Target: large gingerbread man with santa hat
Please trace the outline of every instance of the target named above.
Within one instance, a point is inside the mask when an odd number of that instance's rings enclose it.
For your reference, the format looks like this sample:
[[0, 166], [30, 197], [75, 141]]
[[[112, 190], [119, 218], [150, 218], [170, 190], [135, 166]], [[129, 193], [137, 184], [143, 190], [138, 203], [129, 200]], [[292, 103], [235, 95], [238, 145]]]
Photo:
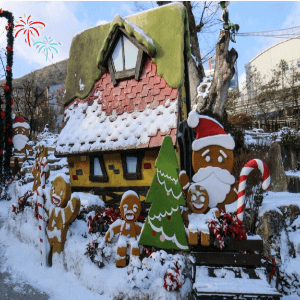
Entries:
[[[187, 123], [191, 128], [195, 128], [196, 134], [196, 138], [192, 144], [192, 166], [195, 173], [191, 183], [186, 173], [181, 172], [180, 177], [180, 181], [187, 197], [187, 202], [191, 202], [195, 212], [205, 213], [213, 208], [224, 209], [226, 204], [230, 204], [237, 200], [237, 193], [238, 183], [231, 173], [233, 169], [234, 160], [233, 159], [233, 150], [235, 146], [235, 142], [231, 135], [226, 132], [221, 124], [216, 120], [210, 117], [204, 115], [200, 115], [194, 111], [190, 111]], [[202, 201], [205, 197], [199, 197], [192, 191], [197, 191], [201, 190], [196, 186], [200, 186], [202, 192], [208, 195], [208, 204], [203, 212]]]
[[13, 132], [13, 139], [14, 151], [13, 155], [10, 160], [10, 167], [12, 168], [16, 168], [14, 167], [20, 168], [27, 157], [27, 150], [29, 153], [29, 155], [33, 155], [33, 151], [31, 146], [28, 144], [30, 131], [30, 127], [28, 123], [27, 123], [25, 119], [19, 116], [14, 117]]

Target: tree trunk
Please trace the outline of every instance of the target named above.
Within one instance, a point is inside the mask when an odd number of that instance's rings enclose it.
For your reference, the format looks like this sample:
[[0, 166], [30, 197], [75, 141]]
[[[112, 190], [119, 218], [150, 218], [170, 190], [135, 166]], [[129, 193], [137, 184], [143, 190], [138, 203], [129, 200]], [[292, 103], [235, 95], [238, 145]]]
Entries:
[[224, 109], [226, 101], [228, 94], [229, 85], [232, 78], [235, 73], [234, 65], [237, 59], [238, 54], [233, 47], [229, 52], [228, 48], [230, 40], [230, 36], [228, 31], [222, 30], [220, 33], [219, 39], [216, 46], [216, 59], [215, 70], [212, 83], [210, 89], [208, 96], [200, 103], [197, 106], [197, 112], [201, 114], [210, 114], [219, 116], [221, 120], [224, 120], [226, 116], [225, 109]]
[[195, 18], [193, 13], [192, 10], [192, 6], [190, 1], [182, 1], [183, 4], [186, 8], [188, 19], [189, 27], [190, 39], [191, 51], [196, 68], [198, 77], [200, 83], [205, 75], [201, 57], [199, 43], [197, 33], [201, 31], [202, 26], [196, 26]]

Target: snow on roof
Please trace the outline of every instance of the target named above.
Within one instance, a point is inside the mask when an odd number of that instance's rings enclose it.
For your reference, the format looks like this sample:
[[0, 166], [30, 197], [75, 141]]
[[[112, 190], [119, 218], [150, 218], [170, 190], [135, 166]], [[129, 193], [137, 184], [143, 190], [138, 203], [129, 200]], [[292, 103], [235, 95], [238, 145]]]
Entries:
[[137, 32], [151, 44], [155, 48], [154, 42], [153, 41], [150, 37], [146, 35], [144, 31], [136, 25], [128, 20], [128, 19], [125, 18], [124, 21], [128, 24]]
[[160, 146], [165, 135], [170, 134], [175, 144], [177, 125], [178, 90], [170, 88], [166, 83], [164, 79], [159, 77], [156, 72], [156, 65], [149, 59], [145, 65], [140, 82], [134, 79], [121, 81], [116, 87], [113, 86], [109, 72], [105, 73], [100, 79], [90, 94], [86, 99], [81, 101], [77, 97], [65, 111], [65, 116], [66, 124], [59, 136], [56, 149], [56, 154], [61, 155], [102, 151], [119, 150], [142, 148], [151, 148]]

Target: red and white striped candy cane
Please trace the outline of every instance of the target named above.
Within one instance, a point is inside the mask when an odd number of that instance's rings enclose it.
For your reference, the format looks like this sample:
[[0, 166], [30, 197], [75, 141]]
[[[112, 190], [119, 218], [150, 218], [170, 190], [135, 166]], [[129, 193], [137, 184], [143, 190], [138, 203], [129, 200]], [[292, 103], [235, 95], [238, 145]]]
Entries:
[[39, 186], [36, 191], [37, 202], [38, 210], [38, 215], [39, 233], [40, 255], [41, 253], [41, 265], [47, 266], [47, 243], [45, 231], [45, 223], [44, 204], [45, 197], [44, 190], [41, 186]]
[[41, 186], [44, 190], [45, 189], [46, 177], [46, 172], [48, 172], [49, 168], [48, 161], [47, 163], [47, 158], [45, 157], [44, 156], [40, 164], [40, 178]]
[[39, 225], [40, 247], [41, 261], [41, 265], [47, 265], [47, 244], [48, 242], [46, 238], [45, 217], [44, 207], [45, 197], [46, 172], [48, 172], [49, 168], [48, 162], [46, 157], [43, 157], [40, 162], [40, 185], [37, 189], [36, 194], [37, 192], [37, 198]]
[[258, 159], [254, 159], [252, 160], [251, 160], [247, 163], [245, 165], [242, 169], [240, 174], [238, 190], [237, 209], [237, 216], [242, 222], [243, 218], [243, 213], [245, 206], [245, 197], [246, 181], [249, 175], [253, 169], [258, 169], [261, 171], [262, 175], [262, 182], [263, 180], [262, 187], [265, 191], [269, 188], [270, 182], [270, 173], [269, 169], [266, 164], [262, 161]]

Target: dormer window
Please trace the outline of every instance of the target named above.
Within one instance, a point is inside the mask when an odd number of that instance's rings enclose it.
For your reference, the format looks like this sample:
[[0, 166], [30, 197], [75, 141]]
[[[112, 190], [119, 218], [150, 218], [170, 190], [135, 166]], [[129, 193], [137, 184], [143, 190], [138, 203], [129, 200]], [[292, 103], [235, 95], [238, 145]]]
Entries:
[[134, 78], [137, 80], [139, 80], [142, 70], [143, 65], [146, 59], [147, 49], [144, 45], [140, 44], [135, 38], [129, 35], [123, 27], [118, 27], [112, 35], [105, 54], [103, 58], [102, 65], [99, 65], [100, 68], [105, 67], [109, 70], [113, 84], [117, 85], [118, 81], [126, 79]]
[[137, 60], [138, 54], [139, 49], [125, 36], [123, 35], [122, 34], [118, 41], [112, 54], [112, 61], [114, 70], [118, 76], [118, 72], [121, 72], [127, 70], [127, 71], [132, 70], [134, 75], [135, 68]]

